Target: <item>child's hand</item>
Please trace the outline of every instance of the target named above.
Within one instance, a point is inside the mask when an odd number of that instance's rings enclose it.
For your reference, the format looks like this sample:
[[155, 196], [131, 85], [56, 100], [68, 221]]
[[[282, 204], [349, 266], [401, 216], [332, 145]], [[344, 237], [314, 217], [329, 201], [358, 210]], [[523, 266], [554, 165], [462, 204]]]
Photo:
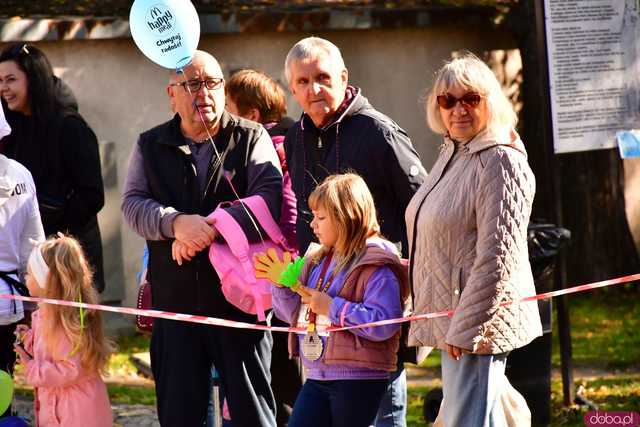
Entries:
[[19, 358], [20, 362], [25, 365], [32, 360], [32, 357], [26, 351], [23, 346], [18, 344], [14, 344], [14, 349]]
[[298, 292], [301, 296], [302, 303], [310, 305], [309, 307], [314, 313], [327, 316], [329, 315], [330, 309], [332, 302], [332, 298], [328, 294], [303, 286], [298, 287]]
[[30, 328], [27, 325], [23, 324], [18, 324], [15, 329], [14, 334], [16, 337], [16, 341], [23, 341], [24, 337], [25, 334], [29, 332]]

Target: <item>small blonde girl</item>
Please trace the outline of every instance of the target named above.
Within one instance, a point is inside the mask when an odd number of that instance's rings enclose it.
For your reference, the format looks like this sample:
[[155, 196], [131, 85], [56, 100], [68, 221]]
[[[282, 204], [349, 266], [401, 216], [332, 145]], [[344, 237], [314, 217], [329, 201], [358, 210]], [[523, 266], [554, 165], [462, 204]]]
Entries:
[[272, 292], [274, 309], [277, 316], [293, 325], [316, 324], [307, 328], [307, 335], [290, 335], [290, 348], [294, 356], [300, 355], [307, 379], [296, 401], [288, 427], [334, 427], [338, 426], [367, 427], [372, 424], [387, 386], [389, 373], [396, 370], [398, 348], [400, 337], [400, 324], [333, 332], [328, 336], [319, 336], [317, 330], [319, 325], [349, 326], [402, 317], [403, 305], [408, 293], [407, 273], [394, 245], [380, 236], [373, 199], [364, 181], [357, 175], [348, 173], [329, 177], [313, 191], [309, 198], [309, 204], [314, 216], [311, 226], [322, 247], [307, 259], [300, 275], [300, 285], [294, 293], [291, 289], [274, 287]]
[[[111, 344], [105, 337], [99, 311], [49, 304], [40, 304], [38, 309], [33, 313], [31, 330], [25, 326], [16, 331], [21, 344], [14, 345], [16, 352], [25, 368], [26, 381], [34, 387], [35, 393], [34, 403], [37, 426], [62, 426], [66, 427], [85, 426], [113, 426], [112, 415], [106, 387], [100, 375], [104, 368], [112, 348]], [[61, 235], [36, 246], [29, 257], [26, 280], [31, 296], [97, 304], [97, 295], [92, 284], [92, 274], [82, 249], [76, 239]]]

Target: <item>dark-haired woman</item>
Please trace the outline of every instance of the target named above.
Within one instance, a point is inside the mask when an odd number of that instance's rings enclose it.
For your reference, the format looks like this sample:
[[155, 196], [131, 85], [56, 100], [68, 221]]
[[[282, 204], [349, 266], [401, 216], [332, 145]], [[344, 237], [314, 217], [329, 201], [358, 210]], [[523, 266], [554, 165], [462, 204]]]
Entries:
[[35, 181], [41, 217], [46, 235], [60, 231], [74, 235], [79, 239], [95, 272], [95, 286], [100, 291], [104, 290], [101, 238], [96, 215], [104, 204], [104, 194], [97, 140], [95, 134], [75, 109], [75, 100], [54, 75], [48, 59], [40, 49], [30, 45], [19, 44], [8, 47], [0, 53], [0, 96], [13, 132], [0, 141], [0, 152], [24, 165], [31, 173]]

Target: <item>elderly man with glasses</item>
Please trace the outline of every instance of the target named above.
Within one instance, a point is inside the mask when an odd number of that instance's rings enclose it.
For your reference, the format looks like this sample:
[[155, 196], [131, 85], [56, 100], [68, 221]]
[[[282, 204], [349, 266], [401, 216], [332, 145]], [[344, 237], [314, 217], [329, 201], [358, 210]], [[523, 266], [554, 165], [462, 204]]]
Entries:
[[[215, 224], [205, 218], [221, 203], [253, 195], [262, 195], [275, 219], [279, 217], [282, 194], [282, 176], [277, 155], [267, 133], [261, 125], [234, 117], [224, 111], [225, 99], [223, 74], [216, 59], [207, 53], [197, 50], [190, 64], [180, 74], [172, 73], [166, 90], [175, 114], [171, 120], [141, 134], [132, 154], [123, 196], [122, 210], [126, 221], [140, 235], [146, 239], [149, 250], [148, 278], [151, 285], [153, 309], [256, 323], [256, 316], [242, 312], [227, 302], [221, 291], [220, 281], [208, 258], [208, 247], [217, 236]], [[201, 426], [206, 419], [210, 385], [210, 370], [213, 363], [219, 372], [227, 397], [234, 426], [275, 426], [275, 404], [270, 385], [269, 369], [272, 341], [269, 332], [243, 330], [155, 319], [151, 344], [151, 363], [156, 385], [158, 416], [162, 426]], [[250, 238], [258, 239], [258, 234], [244, 210], [239, 205], [227, 208]]]

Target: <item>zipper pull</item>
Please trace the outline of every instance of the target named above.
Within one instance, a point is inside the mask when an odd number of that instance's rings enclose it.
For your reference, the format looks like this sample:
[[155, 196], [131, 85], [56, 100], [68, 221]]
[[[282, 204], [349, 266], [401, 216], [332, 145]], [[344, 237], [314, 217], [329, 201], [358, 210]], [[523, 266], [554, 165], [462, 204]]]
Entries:
[[320, 136], [318, 136], [317, 144], [317, 148], [322, 150], [323, 146], [322, 140]]

